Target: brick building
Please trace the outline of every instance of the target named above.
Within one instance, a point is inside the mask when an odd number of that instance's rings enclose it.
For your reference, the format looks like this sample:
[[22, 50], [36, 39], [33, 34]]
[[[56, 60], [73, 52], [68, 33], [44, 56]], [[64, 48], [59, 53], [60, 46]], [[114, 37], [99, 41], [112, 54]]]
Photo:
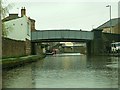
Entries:
[[[115, 34], [120, 34], [120, 18], [114, 18], [114, 19], [111, 19], [111, 24], [110, 24], [110, 20], [99, 26], [99, 27], [97, 27], [97, 29], [103, 29], [103, 32], [106, 32], [106, 33], [115, 33]], [[111, 30], [110, 30], [110, 27], [111, 27]], [[110, 25], [112, 25], [110, 26]]]

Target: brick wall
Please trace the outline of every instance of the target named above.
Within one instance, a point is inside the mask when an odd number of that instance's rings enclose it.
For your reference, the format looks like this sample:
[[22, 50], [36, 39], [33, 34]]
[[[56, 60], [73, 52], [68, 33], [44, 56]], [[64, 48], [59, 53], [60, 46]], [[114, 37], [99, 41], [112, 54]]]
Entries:
[[118, 24], [113, 28], [114, 30], [114, 32], [112, 33], [120, 34], [120, 23]]
[[[120, 23], [116, 25], [117, 26], [112, 27], [111, 33], [120, 34]], [[104, 28], [103, 31], [104, 32], [110, 33], [110, 28]]]
[[30, 55], [31, 53], [31, 44], [30, 40], [26, 39], [25, 44], [25, 51], [26, 55]]
[[28, 52], [28, 50], [26, 50], [26, 46], [26, 42], [24, 41], [22, 41], [14, 40], [6, 38], [2, 38], [2, 57], [11, 57], [22, 56], [26, 55], [26, 51]]

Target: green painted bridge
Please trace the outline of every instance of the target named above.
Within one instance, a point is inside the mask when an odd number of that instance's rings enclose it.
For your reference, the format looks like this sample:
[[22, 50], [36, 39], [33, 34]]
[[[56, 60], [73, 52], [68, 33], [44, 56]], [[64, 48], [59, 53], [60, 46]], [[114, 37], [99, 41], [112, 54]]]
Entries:
[[87, 31], [73, 30], [38, 30], [34, 32], [31, 33], [31, 38], [32, 46], [34, 47], [33, 50], [38, 45], [40, 45], [36, 43], [49, 42], [85, 42], [87, 46], [87, 50], [88, 54], [93, 54], [91, 55], [95, 54], [97, 55], [102, 54], [106, 51], [106, 47], [109, 47], [111, 43], [112, 42], [114, 41], [115, 42], [120, 40], [119, 37], [120, 39], [120, 34], [104, 33], [103, 34], [102, 30], [95, 29], [91, 31]]
[[34, 32], [32, 32], [32, 39], [31, 37], [32, 42], [36, 42], [43, 41], [41, 42], [54, 41], [82, 41], [93, 40], [94, 36], [94, 33], [90, 31], [86, 31], [72, 30], [38, 30]]

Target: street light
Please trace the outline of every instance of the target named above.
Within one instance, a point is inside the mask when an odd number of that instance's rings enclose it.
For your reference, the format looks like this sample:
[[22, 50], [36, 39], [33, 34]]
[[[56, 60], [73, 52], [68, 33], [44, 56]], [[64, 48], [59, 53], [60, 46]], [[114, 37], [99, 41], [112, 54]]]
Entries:
[[112, 33], [112, 27], [111, 16], [111, 5], [109, 5], [105, 6], [110, 8], [110, 33]]

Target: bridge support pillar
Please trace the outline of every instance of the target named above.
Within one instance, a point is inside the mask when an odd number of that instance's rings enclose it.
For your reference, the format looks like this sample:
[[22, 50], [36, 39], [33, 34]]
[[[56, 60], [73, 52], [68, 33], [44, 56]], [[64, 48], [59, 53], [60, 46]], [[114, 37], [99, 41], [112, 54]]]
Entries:
[[41, 47], [41, 43], [32, 43], [32, 55], [36, 55], [44, 53], [43, 52], [43, 51]]
[[35, 55], [35, 43], [31, 43], [31, 54], [34, 55]]
[[91, 44], [92, 46], [91, 41], [87, 41], [86, 43], [87, 51], [87, 55], [91, 55], [92, 54], [91, 49]]
[[102, 34], [102, 30], [95, 29], [91, 32], [94, 32], [94, 38], [92, 42], [91, 40], [91, 54], [94, 55], [102, 55], [104, 53], [103, 42]]

